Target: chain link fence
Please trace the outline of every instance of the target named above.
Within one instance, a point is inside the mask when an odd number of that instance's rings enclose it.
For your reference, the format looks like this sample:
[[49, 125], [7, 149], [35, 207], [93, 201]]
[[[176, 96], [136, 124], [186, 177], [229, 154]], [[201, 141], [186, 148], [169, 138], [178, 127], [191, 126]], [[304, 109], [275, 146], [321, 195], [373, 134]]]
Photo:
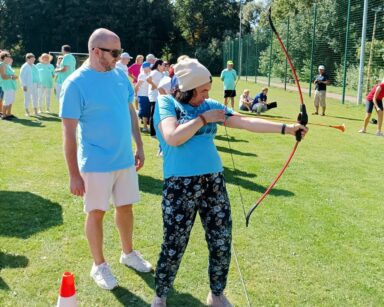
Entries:
[[[313, 81], [317, 74], [318, 66], [325, 65], [326, 73], [330, 76], [331, 84], [327, 89], [329, 94], [344, 103], [346, 101], [361, 103], [364, 97], [377, 82], [381, 81], [384, 77], [384, 4], [382, 0], [325, 0], [315, 4], [312, 8], [298, 12], [293, 16], [287, 16], [284, 22], [276, 23], [277, 30], [286, 46], [299, 77], [303, 92], [307, 92], [309, 96], [313, 95], [314, 88]], [[242, 79], [252, 82], [291, 89], [295, 87], [294, 80], [288, 64], [276, 38], [267, 23], [261, 23], [249, 34], [234, 38], [228, 38], [222, 43], [223, 68], [228, 60], [233, 60], [238, 73]], [[362, 98], [358, 96], [360, 80], [360, 89]], [[366, 9], [364, 14], [364, 3]]]

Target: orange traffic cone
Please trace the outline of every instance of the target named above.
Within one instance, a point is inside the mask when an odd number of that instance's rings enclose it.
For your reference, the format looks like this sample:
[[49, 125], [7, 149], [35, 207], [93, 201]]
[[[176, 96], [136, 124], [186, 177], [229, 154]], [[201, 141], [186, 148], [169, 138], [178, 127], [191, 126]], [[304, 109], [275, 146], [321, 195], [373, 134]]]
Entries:
[[74, 279], [74, 275], [73, 274], [69, 272], [65, 272], [63, 275], [57, 305], [57, 307], [77, 307], [76, 294]]

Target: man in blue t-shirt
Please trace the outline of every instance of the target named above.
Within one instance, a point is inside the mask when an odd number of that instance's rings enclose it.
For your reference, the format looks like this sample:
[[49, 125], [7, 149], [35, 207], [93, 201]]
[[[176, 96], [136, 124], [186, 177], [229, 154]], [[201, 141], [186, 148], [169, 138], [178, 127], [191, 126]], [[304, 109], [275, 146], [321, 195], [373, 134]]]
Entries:
[[[120, 263], [131, 267], [141, 272], [148, 272], [152, 270], [151, 264], [143, 259], [139, 252], [134, 251], [132, 242], [133, 222], [132, 204], [139, 201], [138, 177], [136, 172], [144, 165], [144, 157], [143, 146], [139, 130], [138, 120], [132, 103], [134, 98], [134, 91], [128, 79], [120, 69], [114, 69], [121, 53], [121, 45], [119, 37], [114, 33], [106, 29], [98, 29], [90, 36], [88, 44], [89, 54], [89, 66], [82, 67], [69, 76], [63, 84], [60, 100], [60, 116], [63, 120], [64, 140], [64, 150], [69, 172], [71, 193], [78, 196], [84, 196], [84, 210], [87, 215], [85, 228], [88, 241], [94, 262], [90, 274], [100, 288], [111, 290], [119, 285], [104, 258], [103, 251], [103, 218], [109, 207], [109, 201], [111, 197], [117, 210], [115, 220], [119, 232], [123, 251], [120, 258]], [[132, 150], [132, 135], [136, 144], [136, 151], [134, 156]], [[78, 146], [76, 140], [76, 132], [78, 125]]]
[[322, 111], [322, 116], [325, 116], [326, 104], [326, 86], [330, 84], [329, 78], [327, 74], [325, 74], [325, 67], [321, 64], [318, 69], [319, 73], [316, 77], [314, 81], [315, 86], [316, 84], [315, 90], [315, 94], [314, 101], [315, 111], [312, 115], [318, 115], [319, 113], [319, 108], [321, 105]]
[[229, 60], [228, 62], [227, 60], [227, 68], [222, 71], [220, 77], [220, 78], [223, 82], [224, 88], [224, 105], [227, 106], [227, 102], [228, 98], [230, 98], [231, 104], [231, 108], [234, 109], [234, 97], [236, 97], [236, 83], [237, 75], [236, 70], [233, 69], [233, 65], [234, 65], [233, 61]]

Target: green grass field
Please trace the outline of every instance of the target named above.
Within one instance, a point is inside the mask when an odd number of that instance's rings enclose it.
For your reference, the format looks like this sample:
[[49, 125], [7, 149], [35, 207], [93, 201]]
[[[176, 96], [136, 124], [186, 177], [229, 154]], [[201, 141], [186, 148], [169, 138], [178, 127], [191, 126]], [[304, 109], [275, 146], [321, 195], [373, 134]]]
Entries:
[[[329, 99], [327, 117], [310, 117], [310, 122], [337, 125], [345, 123], [347, 130], [343, 133], [331, 128], [309, 125], [310, 132], [300, 146], [289, 167], [274, 189], [252, 216], [249, 228], [246, 228], [239, 189], [244, 200], [244, 206], [247, 211], [275, 177], [285, 161], [295, 142], [293, 137], [278, 135], [260, 135], [238, 130], [228, 130], [232, 150], [228, 150], [226, 131], [220, 127], [216, 143], [223, 161], [233, 213], [233, 241], [252, 306], [379, 306], [384, 304], [384, 235], [384, 210], [381, 206], [384, 140], [374, 135], [376, 128], [371, 124], [366, 135], [358, 134], [364, 114], [364, 106], [344, 105]], [[112, 211], [107, 214], [105, 222], [105, 253], [121, 287], [111, 292], [99, 290], [89, 275], [92, 262], [83, 231], [82, 199], [69, 195], [68, 178], [62, 150], [61, 124], [57, 116], [58, 104], [53, 101], [55, 115], [44, 115], [39, 118], [24, 118], [22, 93], [19, 89], [13, 113], [20, 119], [0, 122], [1, 140], [0, 153], [0, 306], [51, 306], [56, 303], [61, 276], [65, 270], [75, 273], [78, 303], [82, 306], [149, 306], [154, 294], [154, 278], [152, 274], [138, 274], [118, 263], [120, 249], [117, 232], [114, 227]], [[156, 156], [157, 142], [144, 134], [146, 162], [140, 173], [141, 202], [135, 208], [135, 247], [155, 266], [162, 239], [162, 220], [160, 206], [162, 182], [162, 159]], [[168, 300], [169, 306], [204, 306], [209, 287], [207, 273], [207, 249], [201, 224], [197, 218], [189, 246], [184, 257], [171, 295]], [[271, 89], [269, 94], [270, 100], [278, 100], [278, 107], [266, 114], [272, 118], [293, 119], [297, 116], [299, 102], [297, 93]], [[230, 300], [237, 306], [248, 306], [236, 263], [233, 257], [226, 292]], [[221, 100], [221, 81], [215, 78], [211, 97]], [[252, 83], [239, 82], [238, 96], [246, 86], [253, 94], [261, 87]], [[312, 112], [312, 102], [306, 98], [308, 109]], [[233, 155], [236, 169], [232, 165], [230, 151]]]

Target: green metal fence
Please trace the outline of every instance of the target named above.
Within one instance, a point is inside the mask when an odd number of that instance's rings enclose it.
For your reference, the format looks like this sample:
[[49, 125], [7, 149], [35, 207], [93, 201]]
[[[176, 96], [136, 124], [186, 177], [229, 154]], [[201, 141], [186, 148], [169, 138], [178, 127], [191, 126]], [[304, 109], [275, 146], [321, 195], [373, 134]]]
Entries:
[[[317, 73], [317, 67], [324, 64], [332, 82], [327, 91], [342, 102], [348, 101], [361, 103], [365, 95], [373, 85], [384, 78], [384, 2], [380, 0], [323, 0], [309, 9], [298, 12], [294, 15], [287, 16], [284, 22], [276, 23], [276, 27], [288, 50], [298, 74], [304, 92], [311, 96], [314, 90], [313, 81]], [[223, 68], [227, 60], [233, 60], [239, 75], [245, 80], [263, 85], [283, 87], [286, 89], [295, 86], [291, 71], [278, 43], [267, 23], [261, 23], [249, 34], [234, 38], [227, 38], [223, 43]], [[360, 80], [361, 86], [362, 98], [358, 96]], [[364, 4], [366, 8], [366, 18], [364, 18]], [[363, 33], [365, 19], [367, 27]]]

